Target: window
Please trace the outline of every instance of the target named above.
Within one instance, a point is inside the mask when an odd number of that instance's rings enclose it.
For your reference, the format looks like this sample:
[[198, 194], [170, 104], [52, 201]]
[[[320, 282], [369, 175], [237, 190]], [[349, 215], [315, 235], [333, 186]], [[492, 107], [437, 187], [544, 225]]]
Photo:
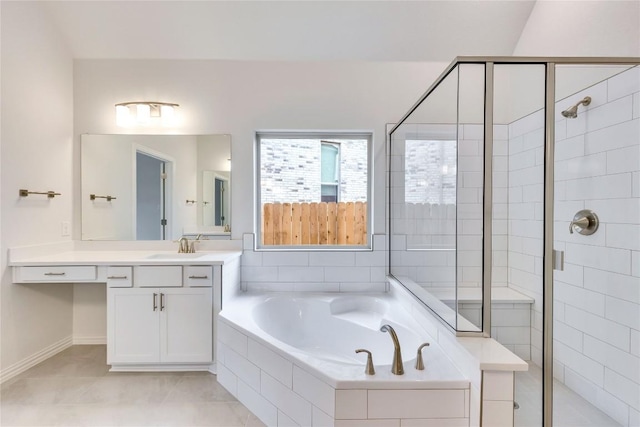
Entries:
[[369, 156], [372, 134], [354, 133], [291, 133], [259, 132], [257, 136], [258, 158], [258, 211], [259, 246], [263, 248], [277, 246], [366, 246], [369, 240], [368, 235], [370, 217], [368, 201], [370, 192], [369, 183]]
[[339, 153], [340, 147], [339, 143], [326, 141], [322, 141], [321, 148], [321, 202], [339, 202], [339, 176], [340, 166]]

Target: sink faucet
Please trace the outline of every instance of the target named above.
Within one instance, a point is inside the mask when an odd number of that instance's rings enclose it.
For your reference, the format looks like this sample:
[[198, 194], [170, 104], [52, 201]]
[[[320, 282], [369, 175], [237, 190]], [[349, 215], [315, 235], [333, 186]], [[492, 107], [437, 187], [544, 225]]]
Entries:
[[193, 239], [190, 243], [188, 252], [190, 253], [194, 253], [196, 252], [195, 247], [195, 243], [200, 241], [202, 235], [200, 232], [196, 237], [194, 241]]
[[389, 332], [394, 345], [394, 353], [392, 365], [391, 372], [396, 375], [404, 375], [400, 344], [395, 331], [390, 325], [386, 324], [380, 328], [380, 332]]
[[179, 248], [178, 253], [188, 253], [190, 252], [189, 241], [186, 237], [181, 237], [179, 240]]

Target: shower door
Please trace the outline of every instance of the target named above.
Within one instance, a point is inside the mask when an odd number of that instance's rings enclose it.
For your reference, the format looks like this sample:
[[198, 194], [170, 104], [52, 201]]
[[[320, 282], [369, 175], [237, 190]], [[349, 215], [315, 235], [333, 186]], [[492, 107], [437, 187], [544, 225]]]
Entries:
[[553, 245], [555, 252], [553, 278], [553, 426], [640, 426], [640, 121], [640, 72], [639, 67], [594, 65], [557, 65], [555, 69], [555, 130], [553, 208]]

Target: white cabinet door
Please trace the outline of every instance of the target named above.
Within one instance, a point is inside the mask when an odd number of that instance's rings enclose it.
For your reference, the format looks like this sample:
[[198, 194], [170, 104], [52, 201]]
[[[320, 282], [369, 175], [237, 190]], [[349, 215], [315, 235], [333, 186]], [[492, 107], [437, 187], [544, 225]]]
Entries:
[[159, 289], [113, 288], [108, 288], [107, 339], [107, 363], [151, 363], [159, 361], [160, 321]]
[[158, 290], [163, 294], [163, 307], [160, 318], [160, 362], [207, 363], [212, 361], [213, 309], [211, 288], [182, 288], [178, 289], [162, 288]]

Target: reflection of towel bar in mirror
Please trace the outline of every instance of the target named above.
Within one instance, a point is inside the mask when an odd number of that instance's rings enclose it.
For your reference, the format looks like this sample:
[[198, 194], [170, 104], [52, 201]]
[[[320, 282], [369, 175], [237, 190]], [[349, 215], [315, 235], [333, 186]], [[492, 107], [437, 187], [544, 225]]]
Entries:
[[209, 204], [211, 202], [205, 201], [202, 202], [205, 206]]
[[53, 198], [56, 196], [61, 195], [61, 193], [55, 192], [54, 191], [40, 192], [31, 191], [24, 189], [20, 189], [19, 192], [19, 196], [22, 197], [26, 197], [31, 194], [43, 195], [47, 195], [48, 198]]
[[105, 199], [108, 201], [115, 200], [116, 198], [116, 197], [108, 195], [107, 196], [103, 196], [92, 194], [90, 194], [90, 200], [95, 200], [100, 198]]

